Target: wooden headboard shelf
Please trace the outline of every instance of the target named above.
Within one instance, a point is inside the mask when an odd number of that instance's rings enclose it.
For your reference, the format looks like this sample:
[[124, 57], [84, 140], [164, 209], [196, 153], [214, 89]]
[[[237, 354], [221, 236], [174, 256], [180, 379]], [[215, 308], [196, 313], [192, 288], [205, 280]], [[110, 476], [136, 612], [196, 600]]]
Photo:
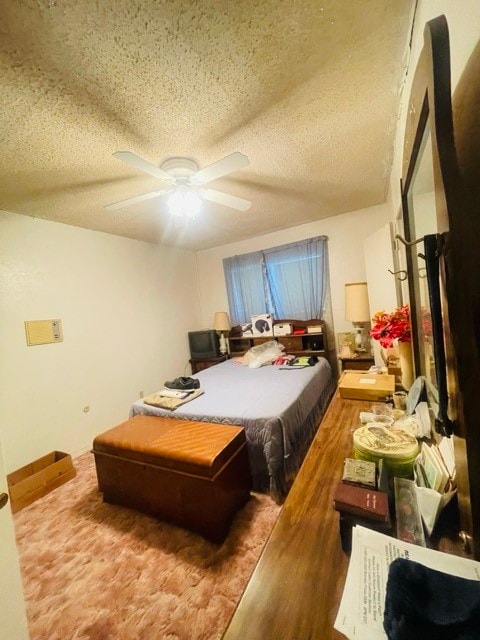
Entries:
[[[240, 325], [236, 326], [230, 331], [229, 338], [229, 352], [232, 357], [238, 357], [244, 355], [250, 348], [271, 340], [276, 340], [285, 346], [285, 352], [296, 356], [311, 355], [315, 355], [327, 357], [327, 339], [325, 329], [325, 323], [317, 319], [306, 320], [286, 319], [278, 319], [273, 322], [274, 327], [281, 324], [292, 324], [292, 333], [285, 335], [276, 335], [242, 334]], [[307, 327], [321, 326], [321, 331], [313, 333], [307, 333]], [[305, 333], [295, 336], [294, 331], [303, 329]]]

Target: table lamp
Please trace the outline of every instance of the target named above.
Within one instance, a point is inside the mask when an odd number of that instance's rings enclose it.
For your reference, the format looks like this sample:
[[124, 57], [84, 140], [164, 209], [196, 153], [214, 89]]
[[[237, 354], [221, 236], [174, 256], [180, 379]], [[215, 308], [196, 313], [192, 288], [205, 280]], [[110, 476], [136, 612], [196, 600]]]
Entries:
[[349, 283], [345, 284], [345, 319], [351, 322], [356, 329], [355, 342], [355, 350], [358, 352], [370, 352], [370, 342], [368, 337], [367, 328], [371, 320], [367, 286], [367, 282], [359, 282], [355, 283]]
[[225, 332], [229, 332], [231, 328], [229, 317], [227, 312], [221, 311], [223, 312], [216, 312], [214, 316], [213, 329], [220, 334], [220, 352], [222, 355], [227, 353], [227, 344], [225, 336]]

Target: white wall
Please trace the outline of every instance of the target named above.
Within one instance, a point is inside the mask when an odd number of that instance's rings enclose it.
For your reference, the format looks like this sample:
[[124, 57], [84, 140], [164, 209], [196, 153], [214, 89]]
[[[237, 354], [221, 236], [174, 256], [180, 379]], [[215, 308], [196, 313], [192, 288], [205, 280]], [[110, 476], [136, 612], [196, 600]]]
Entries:
[[[200, 311], [194, 253], [182, 251], [6, 212], [0, 212], [0, 402], [1, 410], [0, 437], [4, 450], [6, 472], [10, 471], [56, 449], [76, 454], [90, 447], [94, 436], [128, 418], [129, 407], [142, 391], [146, 394], [156, 391], [165, 381], [184, 374], [189, 358], [187, 331], [200, 326]], [[58, 344], [26, 346], [24, 320], [60, 318], [63, 324], [64, 341]], [[87, 404], [91, 409], [87, 412], [82, 411]]]
[[365, 267], [363, 253], [363, 240], [386, 223], [391, 215], [388, 205], [380, 205], [375, 207], [324, 219], [246, 240], [203, 251], [197, 252], [202, 320], [204, 326], [211, 327], [215, 311], [228, 310], [228, 306], [222, 258], [280, 245], [286, 243], [319, 235], [326, 235], [329, 239], [328, 243], [334, 331], [339, 332], [352, 330], [352, 325], [344, 319], [344, 283], [365, 280]]
[[400, 185], [405, 125], [411, 86], [418, 59], [423, 46], [423, 33], [426, 22], [442, 14], [446, 16], [449, 29], [452, 91], [453, 93], [469, 58], [480, 37], [480, 0], [419, 0], [415, 22], [409, 70], [403, 90], [398, 127], [396, 134], [395, 151], [390, 183], [390, 196], [392, 207], [392, 219], [401, 202]]
[[[388, 223], [366, 239], [364, 243], [364, 253], [366, 276], [369, 294], [369, 301], [371, 317], [378, 311], [382, 310], [391, 311], [398, 305], [395, 277], [387, 271], [395, 272], [392, 242], [391, 223]], [[381, 348], [379, 342], [372, 339], [371, 341], [376, 364], [380, 366], [384, 364], [381, 354]]]

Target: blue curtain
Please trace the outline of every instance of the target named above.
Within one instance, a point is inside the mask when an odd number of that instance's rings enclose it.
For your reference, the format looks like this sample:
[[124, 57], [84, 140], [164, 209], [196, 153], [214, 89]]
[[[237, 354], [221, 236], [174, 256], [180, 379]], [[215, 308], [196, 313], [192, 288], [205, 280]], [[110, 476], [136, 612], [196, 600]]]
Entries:
[[233, 325], [250, 322], [251, 315], [267, 313], [268, 296], [265, 290], [265, 283], [263, 259], [261, 251], [223, 259], [223, 263], [227, 290], [230, 318]]
[[321, 236], [302, 241], [280, 246], [263, 251], [268, 285], [272, 301], [274, 318], [291, 318], [303, 320], [322, 317], [324, 308], [328, 282], [328, 263], [327, 240], [326, 236]]
[[328, 253], [326, 236], [321, 236], [269, 249], [223, 259], [230, 315], [233, 325], [249, 322], [252, 314], [270, 313], [277, 318], [288, 318], [299, 319], [322, 318], [328, 287]]

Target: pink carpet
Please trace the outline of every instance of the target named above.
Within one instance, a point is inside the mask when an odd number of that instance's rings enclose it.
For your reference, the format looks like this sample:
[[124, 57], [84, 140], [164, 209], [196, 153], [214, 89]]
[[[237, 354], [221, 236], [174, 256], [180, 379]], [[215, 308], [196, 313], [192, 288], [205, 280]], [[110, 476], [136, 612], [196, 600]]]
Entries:
[[130, 510], [103, 503], [97, 487], [93, 456], [89, 452], [76, 459], [77, 477], [17, 514], [15, 521], [31, 640], [203, 640], [220, 638], [249, 579], [280, 509], [267, 495], [254, 494], [245, 508], [238, 513], [225, 543], [220, 548], [194, 534]]

